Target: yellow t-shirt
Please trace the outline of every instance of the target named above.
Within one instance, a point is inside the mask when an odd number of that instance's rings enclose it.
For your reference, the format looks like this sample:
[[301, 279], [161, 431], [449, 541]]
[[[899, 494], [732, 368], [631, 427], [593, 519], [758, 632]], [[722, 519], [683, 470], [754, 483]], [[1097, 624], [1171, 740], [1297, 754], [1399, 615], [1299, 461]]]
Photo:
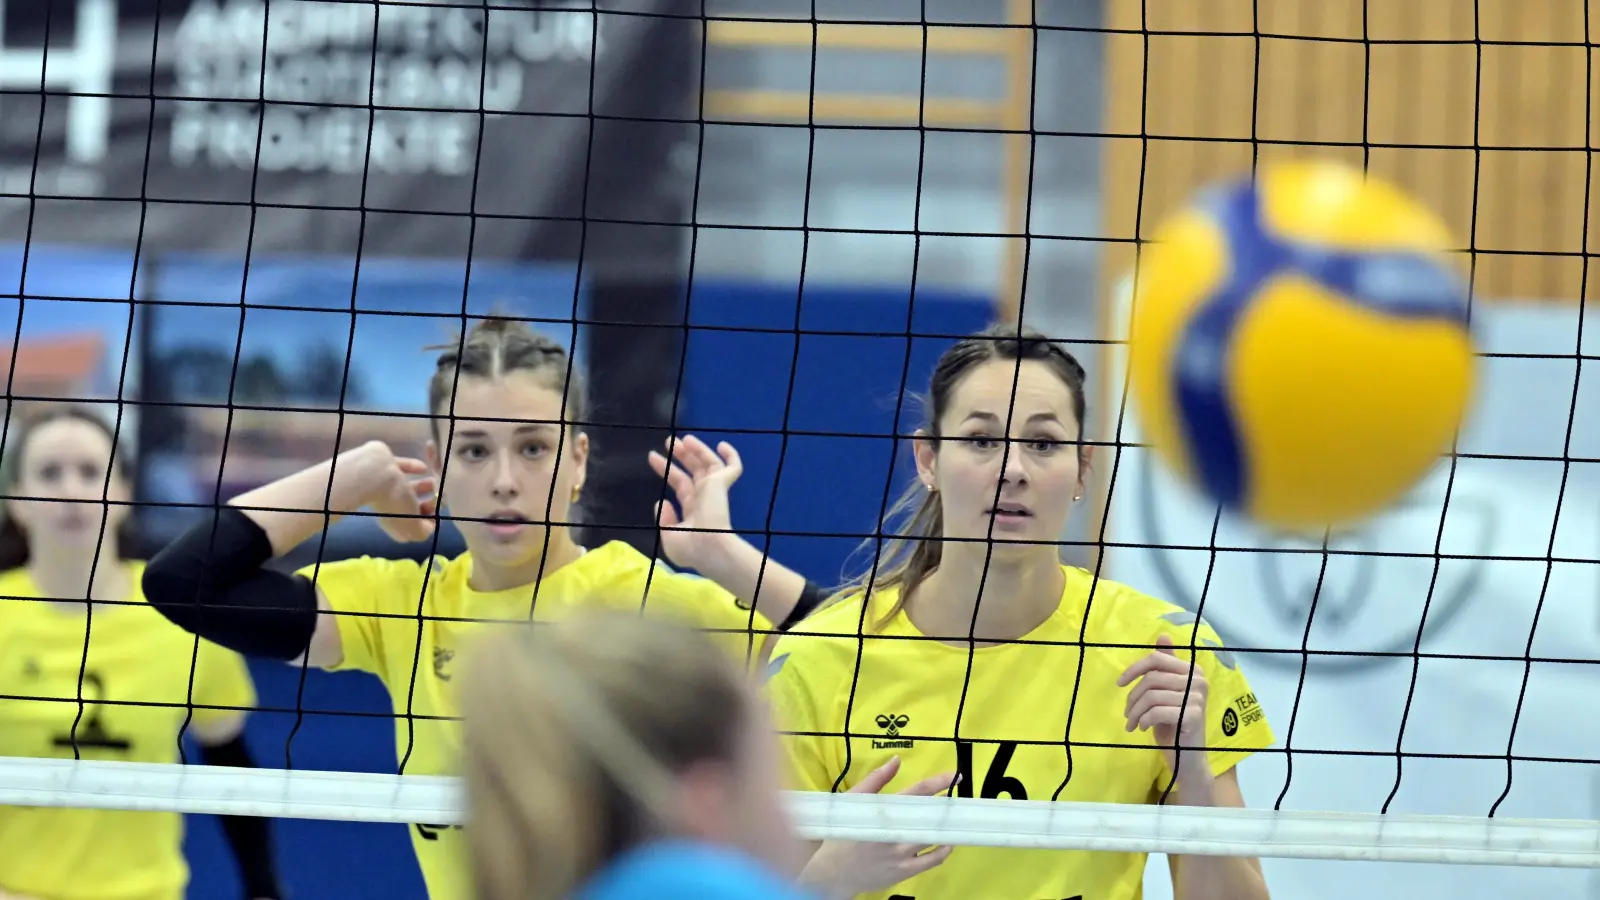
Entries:
[[[1073, 646], [1082, 643], [1154, 645], [1157, 634], [1168, 633], [1179, 648], [1196, 643], [1208, 687], [1208, 744], [1212, 769], [1219, 773], [1274, 741], [1268, 724], [1245, 679], [1213, 630], [1180, 608], [1102, 579], [1089, 603], [1091, 574], [1065, 565], [1066, 585], [1058, 610], [1023, 640], [1031, 642], [968, 648], [923, 638], [902, 611], [876, 633], [870, 629], [894, 603], [898, 590], [872, 595], [864, 640], [860, 595], [821, 610], [779, 639], [773, 651], [768, 684], [798, 790], [845, 791], [897, 754], [902, 766], [885, 795], [942, 772], [961, 772], [957, 796], [1044, 800], [1144, 803], [1157, 799], [1172, 777], [1151, 731], [1126, 732], [1125, 703], [1129, 689], [1115, 684], [1124, 669], [1152, 650]], [[1081, 896], [1095, 900], [1130, 900], [1141, 897], [1145, 854], [956, 847], [945, 863], [873, 898], [1036, 900]]]
[[[203, 724], [237, 716], [256, 704], [255, 690], [242, 657], [219, 646], [194, 638], [148, 606], [95, 606], [89, 615], [32, 599], [42, 594], [24, 569], [0, 573], [0, 715], [0, 756], [73, 758], [73, 724], [81, 759], [178, 763], [179, 736], [189, 703], [226, 709], [193, 709], [193, 722]], [[177, 813], [52, 808], [0, 807], [0, 889], [40, 900], [182, 900], [189, 873], [182, 850], [183, 820]], [[139, 588], [143, 565], [129, 562], [128, 579], [138, 603], [145, 602]], [[79, 720], [80, 669], [82, 673], [82, 716]]]
[[[479, 630], [494, 623], [554, 620], [579, 608], [608, 607], [664, 615], [713, 632], [713, 637], [739, 659], [754, 662], [773, 627], [763, 615], [737, 605], [732, 595], [711, 581], [676, 572], [622, 542], [610, 542], [551, 573], [536, 584], [493, 593], [477, 592], [468, 587], [472, 566], [470, 552], [451, 560], [436, 558], [425, 566], [413, 561], [365, 557], [304, 568], [299, 573], [313, 579], [338, 616], [343, 656], [340, 668], [373, 672], [387, 685], [396, 717], [396, 747], [402, 775], [454, 775], [460, 743], [459, 710], [451, 685], [463, 645]], [[472, 893], [458, 828], [418, 822], [410, 832], [429, 895], [434, 900], [470, 900]]]

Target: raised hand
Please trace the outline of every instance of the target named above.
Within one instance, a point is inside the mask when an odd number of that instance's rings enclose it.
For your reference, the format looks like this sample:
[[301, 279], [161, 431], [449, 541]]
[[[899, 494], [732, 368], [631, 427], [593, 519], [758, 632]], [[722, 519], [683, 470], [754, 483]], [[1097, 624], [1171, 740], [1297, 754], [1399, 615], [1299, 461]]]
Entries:
[[[819, 847], [799, 880], [830, 898], [846, 898], [886, 890], [908, 879], [937, 867], [949, 858], [952, 846], [929, 846], [905, 843], [877, 843], [842, 841], [824, 841]], [[878, 794], [893, 779], [900, 769], [900, 758], [896, 757], [870, 773], [847, 792], [855, 794]], [[952, 772], [931, 777], [913, 784], [898, 793], [902, 796], [935, 796], [952, 788], [960, 776]]]
[[672, 459], [657, 451], [649, 452], [650, 467], [664, 479], [673, 493], [678, 509], [668, 502], [659, 502], [656, 511], [663, 549], [674, 564], [681, 567], [698, 569], [722, 547], [739, 538], [733, 534], [729, 504], [729, 490], [742, 473], [742, 462], [736, 450], [726, 442], [719, 443], [715, 451], [698, 437], [689, 435], [670, 439], [666, 443]]
[[429, 539], [434, 532], [436, 524], [432, 518], [436, 509], [437, 479], [427, 463], [413, 458], [394, 456], [391, 452], [386, 459], [380, 458], [374, 461], [372, 487], [367, 496], [366, 505], [379, 515], [378, 524], [394, 541], [413, 542]]
[[[1127, 731], [1151, 729], [1158, 745], [1162, 747], [1170, 768], [1177, 770], [1177, 762], [1173, 747], [1198, 748], [1204, 745], [1206, 734], [1205, 715], [1208, 686], [1202, 668], [1177, 656], [1170, 636], [1163, 634], [1157, 637], [1157, 650], [1139, 659], [1124, 671], [1118, 681], [1119, 686], [1134, 685], [1128, 694], [1125, 710]], [[1209, 773], [1204, 760], [1204, 750], [1199, 750], [1201, 758], [1194, 768]], [[1186, 749], [1185, 755], [1198, 751]]]

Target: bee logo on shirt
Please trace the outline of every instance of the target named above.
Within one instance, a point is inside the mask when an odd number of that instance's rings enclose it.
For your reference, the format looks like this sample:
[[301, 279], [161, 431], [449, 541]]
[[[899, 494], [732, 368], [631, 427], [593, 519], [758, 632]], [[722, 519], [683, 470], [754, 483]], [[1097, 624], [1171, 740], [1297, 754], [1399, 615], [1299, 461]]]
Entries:
[[452, 677], [448, 669], [455, 655], [453, 651], [446, 648], [436, 646], [433, 650], [433, 670], [436, 677], [443, 681], [450, 681]]
[[906, 749], [913, 746], [913, 741], [900, 737], [900, 729], [905, 728], [909, 723], [909, 717], [905, 715], [887, 714], [877, 716], [875, 721], [878, 727], [884, 730], [884, 739], [874, 739], [872, 745], [874, 749]]

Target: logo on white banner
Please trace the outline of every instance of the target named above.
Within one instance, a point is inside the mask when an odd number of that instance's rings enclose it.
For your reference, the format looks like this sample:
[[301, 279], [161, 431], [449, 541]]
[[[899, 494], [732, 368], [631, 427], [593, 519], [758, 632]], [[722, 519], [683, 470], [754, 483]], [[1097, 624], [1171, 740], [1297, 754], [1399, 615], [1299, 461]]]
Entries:
[[1251, 666], [1351, 670], [1385, 665], [1414, 652], [1424, 638], [1448, 626], [1481, 589], [1498, 519], [1492, 502], [1457, 482], [1448, 495], [1449, 527], [1445, 523], [1445, 479], [1434, 477], [1405, 501], [1360, 528], [1320, 541], [1266, 533], [1198, 496], [1146, 453], [1132, 464], [1135, 547], [1115, 551], [1151, 579], [1143, 587], [1206, 618], [1231, 648], [1283, 651], [1250, 653]]

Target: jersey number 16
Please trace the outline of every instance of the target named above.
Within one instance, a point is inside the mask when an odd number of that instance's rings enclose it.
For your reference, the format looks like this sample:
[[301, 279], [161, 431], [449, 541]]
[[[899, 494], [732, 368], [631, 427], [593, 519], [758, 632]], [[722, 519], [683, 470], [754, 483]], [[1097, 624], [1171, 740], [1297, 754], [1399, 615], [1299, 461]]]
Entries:
[[[1006, 773], [1018, 745], [1014, 742], [999, 742], [981, 783], [980, 798], [991, 799], [1004, 797], [1017, 800], [1028, 800], [1028, 795], [1025, 787], [1019, 779]], [[956, 745], [957, 753], [957, 769], [960, 780], [957, 786], [957, 797], [973, 798], [974, 770], [974, 753], [972, 741], [958, 741]]]

